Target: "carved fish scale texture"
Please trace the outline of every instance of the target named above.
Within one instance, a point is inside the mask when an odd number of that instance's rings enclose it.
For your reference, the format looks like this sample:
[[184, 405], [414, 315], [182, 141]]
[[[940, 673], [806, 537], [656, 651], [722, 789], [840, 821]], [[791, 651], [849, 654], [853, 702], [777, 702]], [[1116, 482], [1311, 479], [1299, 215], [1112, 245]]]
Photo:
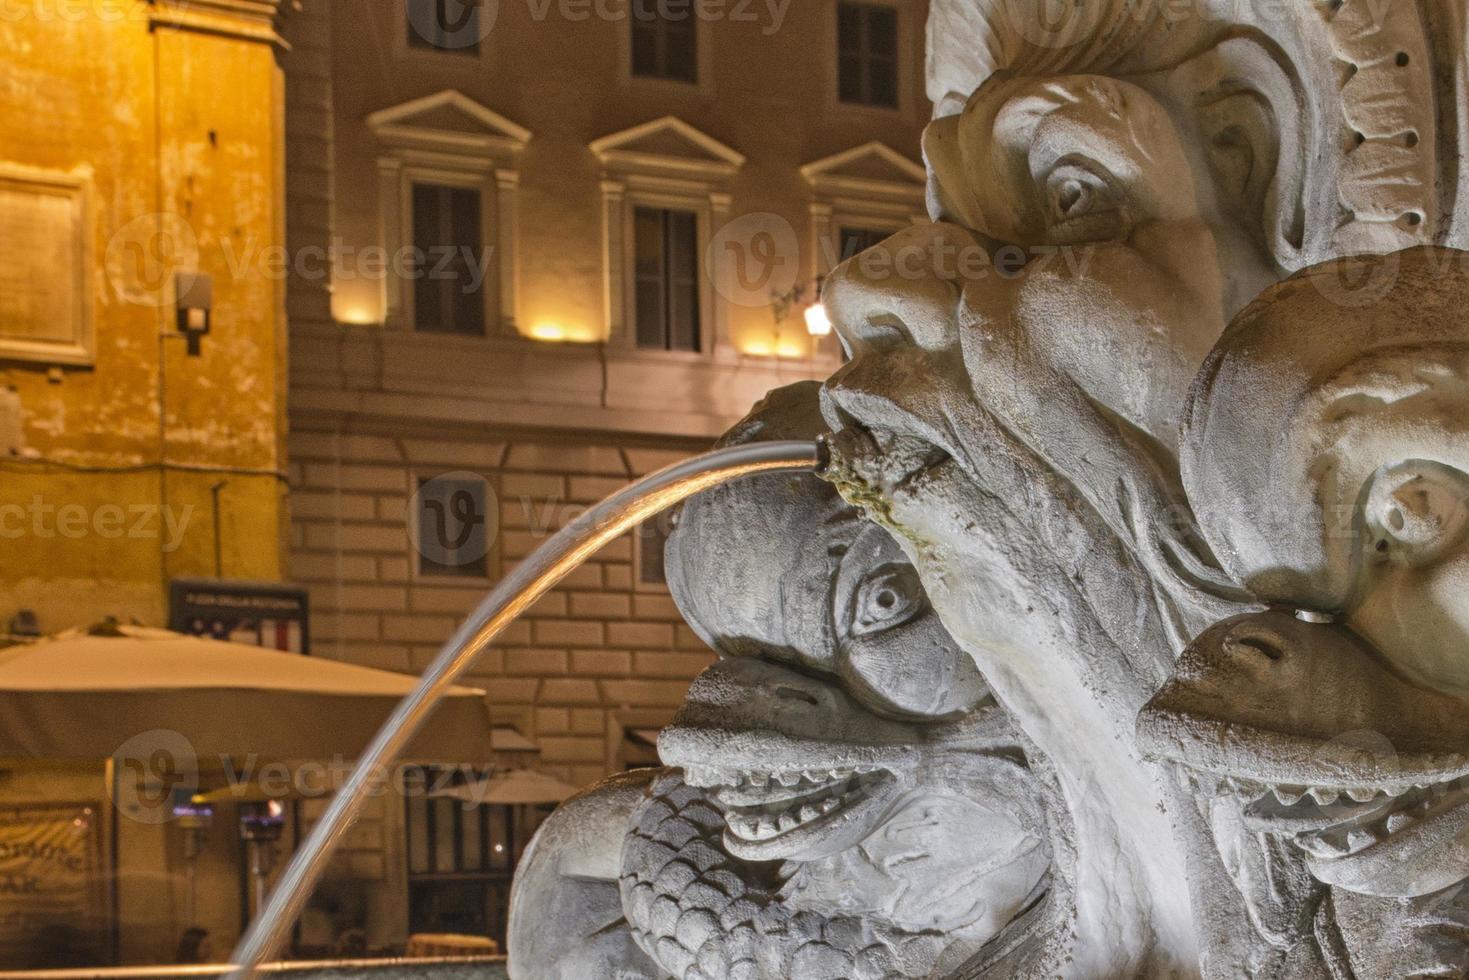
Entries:
[[723, 815], [699, 790], [685, 785], [678, 776], [668, 776], [655, 783], [645, 804], [637, 811], [623, 849], [621, 888], [625, 913], [638, 945], [678, 980], [781, 980], [790, 976], [811, 980], [879, 980], [929, 977], [947, 943], [941, 936], [904, 934], [859, 918], [828, 917], [794, 909], [781, 897], [778, 865], [756, 865], [732, 859], [722, 848]]

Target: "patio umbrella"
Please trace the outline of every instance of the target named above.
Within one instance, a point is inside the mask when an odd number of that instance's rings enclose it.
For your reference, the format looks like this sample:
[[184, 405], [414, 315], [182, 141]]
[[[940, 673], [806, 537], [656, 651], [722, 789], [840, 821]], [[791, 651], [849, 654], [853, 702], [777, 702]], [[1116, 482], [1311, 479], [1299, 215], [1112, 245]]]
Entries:
[[[412, 676], [246, 645], [192, 637], [157, 629], [111, 625], [94, 631], [72, 631], [41, 641], [0, 649], [0, 759], [101, 759], [114, 755], [124, 744], [146, 753], [148, 738], [160, 732], [182, 734], [200, 761], [257, 754], [264, 758], [288, 760], [355, 758], [417, 679]], [[408, 759], [484, 763], [493, 760], [490, 716], [482, 690], [455, 686], [410, 749]]]
[[469, 802], [504, 805], [558, 804], [578, 792], [578, 788], [544, 774], [531, 770], [515, 769], [495, 774], [486, 780], [449, 787], [430, 794], [435, 797], [450, 797]]

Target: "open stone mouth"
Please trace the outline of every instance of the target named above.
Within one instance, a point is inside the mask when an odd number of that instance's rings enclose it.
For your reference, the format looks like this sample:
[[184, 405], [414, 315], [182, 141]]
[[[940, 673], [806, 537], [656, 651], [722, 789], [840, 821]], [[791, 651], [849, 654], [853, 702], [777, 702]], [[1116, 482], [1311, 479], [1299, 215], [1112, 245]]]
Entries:
[[767, 860], [785, 856], [817, 842], [824, 831], [843, 818], [880, 802], [897, 779], [890, 771], [874, 766], [846, 768], [776, 771], [726, 771], [697, 767], [684, 770], [687, 784], [713, 789], [712, 797], [726, 812], [726, 843], [742, 857]]
[[1180, 767], [1181, 781], [1187, 790], [1212, 796], [1232, 795], [1245, 802], [1243, 821], [1250, 830], [1288, 837], [1309, 856], [1320, 861], [1337, 861], [1358, 856], [1424, 826], [1469, 803], [1469, 777], [1434, 783], [1390, 784], [1380, 787], [1334, 787], [1265, 783]]
[[847, 419], [840, 430], [828, 437], [828, 444], [833, 453], [834, 462], [845, 470], [846, 475], [859, 481], [872, 490], [889, 495], [898, 494], [918, 483], [927, 475], [953, 461], [955, 457], [946, 449], [919, 436], [880, 427], [871, 427], [857, 420]]

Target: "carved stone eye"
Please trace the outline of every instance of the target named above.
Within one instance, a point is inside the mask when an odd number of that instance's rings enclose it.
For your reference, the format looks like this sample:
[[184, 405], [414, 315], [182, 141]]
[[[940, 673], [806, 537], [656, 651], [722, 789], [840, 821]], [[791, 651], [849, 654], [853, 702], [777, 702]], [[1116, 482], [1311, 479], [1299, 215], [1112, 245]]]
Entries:
[[866, 636], [892, 628], [910, 620], [924, 608], [924, 596], [915, 569], [907, 565], [889, 565], [873, 570], [858, 588], [854, 600], [853, 635]]
[[1113, 240], [1123, 237], [1125, 230], [1125, 217], [1120, 206], [1119, 196], [1106, 177], [1083, 165], [1072, 163], [1058, 166], [1046, 177], [1045, 192], [1049, 238], [1056, 243], [1075, 243]]

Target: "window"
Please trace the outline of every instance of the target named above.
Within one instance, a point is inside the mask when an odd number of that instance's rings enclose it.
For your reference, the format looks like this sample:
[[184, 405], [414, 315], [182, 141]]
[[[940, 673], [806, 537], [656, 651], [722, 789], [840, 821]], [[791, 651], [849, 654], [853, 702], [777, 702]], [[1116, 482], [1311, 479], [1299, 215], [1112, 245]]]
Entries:
[[490, 516], [487, 512], [487, 486], [484, 480], [468, 474], [454, 474], [421, 481], [414, 502], [416, 529], [416, 544], [420, 575], [487, 578], [490, 534]]
[[666, 587], [665, 549], [673, 525], [671, 513], [666, 512], [640, 525], [636, 533], [636, 562], [637, 584], [640, 589], [657, 589]]
[[407, 22], [407, 39], [410, 46], [456, 53], [478, 54], [482, 40], [480, 0], [406, 0]]
[[839, 99], [845, 103], [892, 108], [898, 108], [898, 14], [894, 8], [875, 4], [841, 2], [838, 6], [838, 55]]
[[453, 933], [491, 936], [504, 945], [512, 872], [545, 812], [533, 806], [515, 807], [474, 802], [491, 773], [450, 767], [410, 766], [403, 773], [409, 880], [410, 933]]
[[841, 247], [840, 260], [845, 261], [885, 241], [893, 232], [871, 228], [853, 227], [841, 227], [840, 232], [840, 243]]
[[414, 320], [416, 329], [423, 331], [480, 335], [485, 332], [483, 244], [481, 222], [481, 193], [474, 189], [414, 183], [412, 191], [412, 219], [414, 254]]
[[677, 351], [700, 351], [700, 306], [698, 272], [697, 217], [693, 212], [638, 207], [634, 209], [635, 305], [637, 346], [646, 349]]
[[696, 34], [697, 28], [691, 0], [633, 0], [631, 5], [632, 57], [632, 75], [693, 83], [698, 82]]

